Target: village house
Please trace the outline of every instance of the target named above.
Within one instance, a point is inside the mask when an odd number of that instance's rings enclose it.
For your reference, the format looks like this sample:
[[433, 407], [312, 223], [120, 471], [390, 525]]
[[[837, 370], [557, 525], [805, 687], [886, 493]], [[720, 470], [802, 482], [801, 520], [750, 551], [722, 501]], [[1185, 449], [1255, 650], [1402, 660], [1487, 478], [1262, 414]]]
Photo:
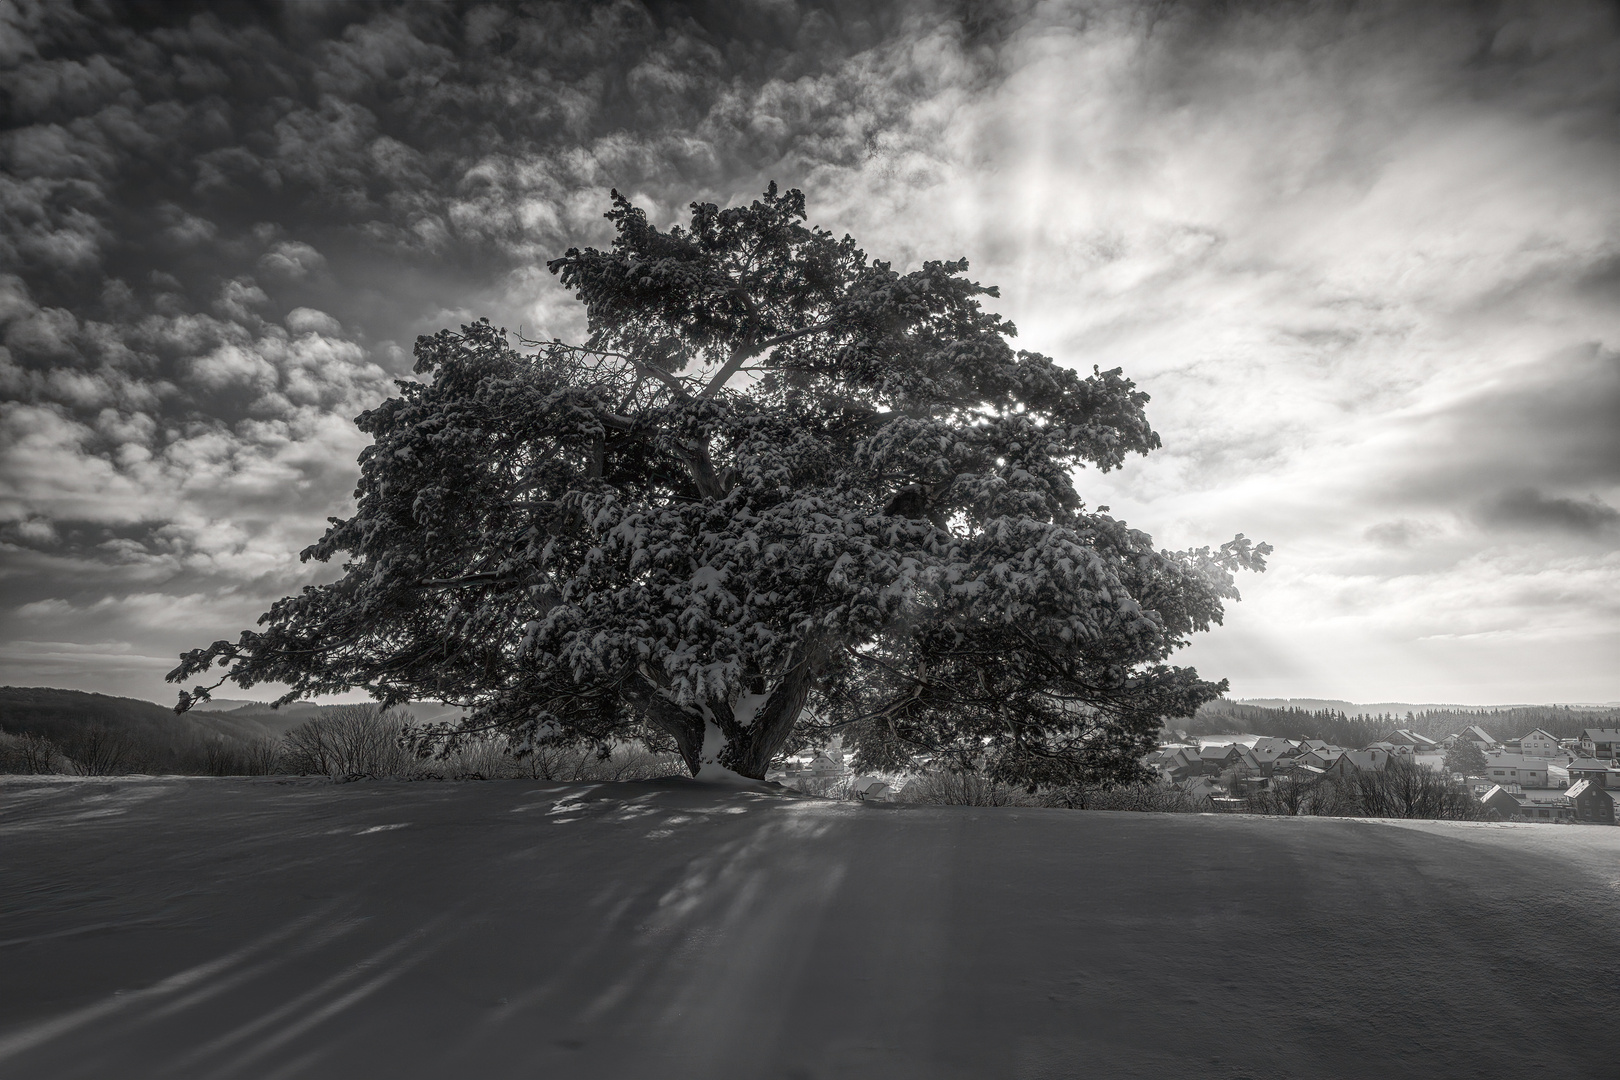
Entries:
[[1499, 753], [1488, 755], [1487, 779], [1497, 784], [1518, 784], [1525, 788], [1549, 788], [1548, 763], [1545, 759], [1529, 758], [1520, 755]]
[[1476, 725], [1472, 725], [1459, 732], [1446, 736], [1440, 743], [1441, 748], [1448, 748], [1461, 739], [1473, 742], [1483, 751], [1488, 751], [1497, 746], [1497, 740], [1483, 729]]
[[1582, 758], [1604, 759], [1613, 762], [1620, 758], [1620, 728], [1587, 728], [1582, 731], [1579, 741]]
[[1520, 793], [1522, 819], [1527, 821], [1542, 823], [1552, 823], [1575, 820], [1573, 809], [1563, 790], [1531, 789]]
[[1620, 790], [1620, 767], [1608, 760], [1587, 758], [1573, 760], [1563, 767], [1568, 776], [1571, 786], [1584, 779], [1592, 779], [1601, 787]]
[[1383, 771], [1387, 766], [1394, 755], [1381, 748], [1375, 747], [1363, 750], [1345, 750], [1324, 770], [1327, 776], [1337, 778], [1346, 778], [1358, 771]]
[[1570, 787], [1566, 795], [1576, 821], [1587, 824], [1616, 825], [1616, 802], [1620, 800], [1620, 791], [1603, 787], [1592, 779], [1582, 779]]
[[1490, 815], [1502, 821], [1511, 820], [1519, 815], [1520, 803], [1519, 799], [1502, 785], [1491, 785], [1480, 798], [1481, 804]]
[[1291, 760], [1297, 757], [1299, 750], [1297, 743], [1287, 739], [1276, 737], [1261, 737], [1248, 749], [1263, 768], [1274, 768], [1281, 760]]
[[1218, 775], [1234, 766], [1240, 759], [1241, 745], [1234, 743], [1219, 743], [1200, 746], [1199, 757], [1204, 773], [1208, 775]]
[[843, 763], [844, 753], [836, 747], [823, 751], [806, 751], [790, 756], [781, 767], [768, 773], [768, 779], [777, 781], [788, 787], [796, 788], [808, 782], [821, 786], [847, 775], [847, 771]]
[[1246, 798], [1256, 793], [1268, 790], [1272, 783], [1272, 777], [1261, 775], [1237, 776], [1228, 787], [1232, 795], [1241, 798]]
[[1316, 769], [1325, 770], [1330, 767], [1335, 760], [1346, 752], [1340, 748], [1323, 744], [1320, 748], [1310, 750], [1301, 754], [1295, 759], [1298, 766], [1308, 766]]
[[1156, 769], [1171, 759], [1174, 751], [1162, 747], [1145, 755], [1140, 761], [1143, 766]]
[[843, 755], [840, 750], [818, 752], [808, 765], [808, 773], [818, 778], [824, 778], [840, 776], [846, 771], [842, 760]]
[[1236, 754], [1220, 772], [1220, 782], [1231, 791], [1235, 791], [1237, 782], [1241, 780], [1269, 776], [1270, 770], [1264, 767], [1248, 747], [1234, 743]]
[[1440, 751], [1441, 743], [1406, 729], [1398, 729], [1382, 741], [1392, 744], [1398, 752], [1415, 754], [1422, 753], [1434, 753]]
[[1196, 747], [1177, 747], [1168, 751], [1166, 758], [1159, 765], [1162, 772], [1173, 779], [1182, 779], [1199, 773], [1203, 765]]
[[1513, 820], [1540, 823], [1552, 823], [1575, 820], [1575, 811], [1563, 792], [1511, 790], [1503, 785], [1492, 785], [1481, 798], [1481, 804], [1499, 820]]
[[1539, 728], [1519, 738], [1520, 755], [1529, 758], [1550, 758], [1562, 756], [1562, 749], [1559, 738]]

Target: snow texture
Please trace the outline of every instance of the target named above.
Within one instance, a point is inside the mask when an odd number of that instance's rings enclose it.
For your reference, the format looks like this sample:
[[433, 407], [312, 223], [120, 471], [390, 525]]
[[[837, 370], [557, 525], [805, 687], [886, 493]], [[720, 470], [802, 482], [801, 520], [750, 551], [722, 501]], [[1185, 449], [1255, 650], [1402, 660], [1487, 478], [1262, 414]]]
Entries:
[[712, 718], [705, 718], [704, 743], [700, 753], [700, 767], [693, 778], [704, 783], [738, 787], [757, 788], [761, 787], [760, 781], [744, 776], [722, 764], [719, 759], [727, 744], [725, 733]]
[[675, 781], [640, 784], [405, 784], [193, 779], [0, 782], [0, 1076], [23, 1078], [548, 1078], [1173, 1078], [1613, 1076], [1611, 964], [1620, 942], [1620, 829], [956, 808], [872, 808]]

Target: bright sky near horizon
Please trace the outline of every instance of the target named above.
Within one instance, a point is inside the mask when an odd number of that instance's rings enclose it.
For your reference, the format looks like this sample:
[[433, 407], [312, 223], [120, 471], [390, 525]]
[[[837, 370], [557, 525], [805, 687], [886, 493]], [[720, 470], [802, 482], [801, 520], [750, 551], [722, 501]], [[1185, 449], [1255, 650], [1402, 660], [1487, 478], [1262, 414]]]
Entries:
[[161, 677], [181, 650], [237, 634], [273, 601], [333, 570], [298, 562], [329, 516], [347, 514], [362, 439], [350, 421], [408, 372], [414, 336], [481, 316], [537, 337], [577, 335], [582, 314], [542, 265], [572, 244], [607, 242], [607, 190], [616, 186], [668, 225], [695, 199], [726, 204], [752, 199], [771, 181], [805, 190], [811, 219], [899, 266], [965, 255], [1029, 347], [1084, 369], [1120, 366], [1145, 389], [1165, 448], [1114, 473], [1081, 477], [1081, 493], [1173, 548], [1220, 543], [1240, 531], [1276, 545], [1270, 571], [1241, 581], [1245, 599], [1183, 655], [1207, 677], [1229, 677], [1233, 695], [1458, 702], [1601, 702], [1620, 696], [1620, 13], [1601, 3], [1125, 3], [869, 4], [46, 4], [0, 0], [0, 82], [10, 99], [0, 162], [0, 681], [170, 699]]

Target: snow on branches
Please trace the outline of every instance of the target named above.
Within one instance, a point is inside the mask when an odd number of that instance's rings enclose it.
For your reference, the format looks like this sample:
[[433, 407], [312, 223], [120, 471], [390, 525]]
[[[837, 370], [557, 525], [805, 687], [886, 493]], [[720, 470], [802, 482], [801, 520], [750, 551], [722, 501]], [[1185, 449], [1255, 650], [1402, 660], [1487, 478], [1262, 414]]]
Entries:
[[1162, 716], [1185, 715], [1225, 687], [1165, 663], [1190, 634], [1219, 622], [1237, 569], [1262, 569], [1269, 547], [1238, 538], [1215, 551], [1157, 552], [1146, 535], [1086, 506], [1073, 485], [1077, 468], [1111, 469], [1160, 445], [1142, 412], [1148, 398], [1116, 369], [1084, 375], [1007, 343], [1016, 330], [979, 303], [996, 293], [965, 278], [966, 262], [932, 262], [904, 275], [824, 230], [806, 227], [802, 195], [771, 188], [761, 200], [737, 209], [694, 204], [690, 225], [661, 232], [617, 192], [610, 215], [619, 233], [610, 250], [573, 249], [548, 265], [587, 306], [590, 334], [583, 344], [514, 341], [485, 321], [417, 340], [417, 380], [358, 421], [374, 441], [362, 454], [357, 510], [304, 553], [305, 559], [345, 559], [342, 579], [277, 602], [256, 631], [183, 655], [176, 682], [221, 665], [239, 686], [280, 680], [293, 698], [362, 686], [386, 703], [424, 697], [472, 706], [468, 726], [504, 729], [519, 739], [607, 742], [632, 736], [678, 749], [695, 775], [759, 777], [782, 751], [842, 729], [867, 767], [898, 766], [921, 756], [1027, 783], [1130, 779]]

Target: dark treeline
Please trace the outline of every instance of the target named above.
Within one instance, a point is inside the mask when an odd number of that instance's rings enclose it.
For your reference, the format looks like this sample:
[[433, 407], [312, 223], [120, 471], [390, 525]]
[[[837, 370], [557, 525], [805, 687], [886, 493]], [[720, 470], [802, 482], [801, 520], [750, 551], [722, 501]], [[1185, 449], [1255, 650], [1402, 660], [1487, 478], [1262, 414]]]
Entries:
[[1432, 710], [1417, 714], [1399, 725], [1435, 739], [1475, 724], [1500, 740], [1519, 738], [1538, 728], [1560, 738], [1577, 738], [1584, 728], [1620, 727], [1620, 709], [1574, 709], [1567, 706], [1535, 706], [1479, 712], [1456, 710]]
[[1277, 709], [1218, 700], [1203, 705], [1192, 719], [1168, 721], [1168, 730], [1183, 729], [1192, 735], [1247, 733], [1300, 740], [1318, 739], [1343, 747], [1359, 748], [1383, 738], [1399, 727], [1437, 740], [1475, 724], [1499, 740], [1518, 738], [1538, 728], [1560, 738], [1577, 737], [1585, 727], [1620, 727], [1620, 709], [1575, 709], [1565, 706], [1541, 706], [1482, 711], [1462, 710], [1431, 710], [1415, 714], [1348, 715], [1334, 710], [1309, 711], [1295, 708]]
[[1343, 747], [1361, 747], [1378, 739], [1396, 725], [1383, 718], [1354, 717], [1332, 710], [1310, 711], [1295, 708], [1277, 709], [1238, 704], [1223, 699], [1206, 703], [1191, 719], [1169, 721], [1167, 729], [1183, 729], [1192, 735], [1247, 733], [1298, 740], [1317, 739]]

